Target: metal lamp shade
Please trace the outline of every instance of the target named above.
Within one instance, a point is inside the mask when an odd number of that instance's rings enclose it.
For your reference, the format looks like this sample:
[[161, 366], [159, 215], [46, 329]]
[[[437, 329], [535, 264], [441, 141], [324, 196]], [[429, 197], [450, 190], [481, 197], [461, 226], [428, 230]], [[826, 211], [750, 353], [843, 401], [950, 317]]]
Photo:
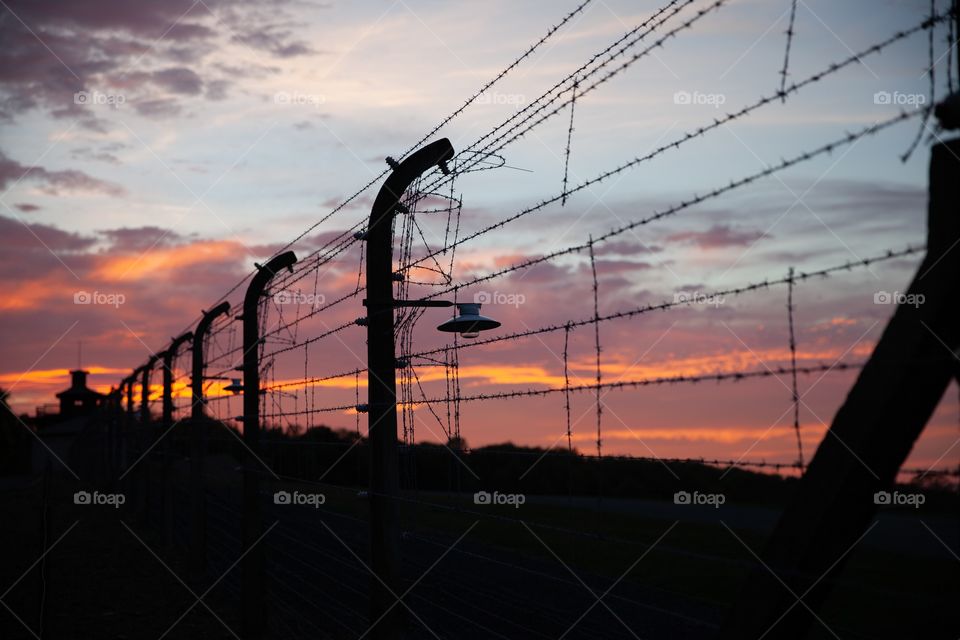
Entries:
[[475, 337], [481, 331], [498, 328], [501, 323], [479, 313], [481, 304], [477, 303], [456, 304], [458, 311], [457, 316], [443, 323], [436, 328], [440, 331], [463, 334], [464, 337]]

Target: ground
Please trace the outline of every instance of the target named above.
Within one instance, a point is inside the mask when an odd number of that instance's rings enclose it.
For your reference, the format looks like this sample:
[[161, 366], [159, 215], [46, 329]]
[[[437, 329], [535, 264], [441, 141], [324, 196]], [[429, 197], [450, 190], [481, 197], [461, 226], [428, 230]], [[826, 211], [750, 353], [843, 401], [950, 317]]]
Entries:
[[[48, 494], [48, 552], [43, 558], [43, 483], [4, 482], [0, 487], [0, 507], [5, 515], [0, 537], [4, 557], [0, 579], [4, 591], [16, 583], [2, 599], [7, 608], [0, 609], [0, 635], [4, 640], [78, 638], [86, 640], [109, 639], [157, 638], [169, 630], [164, 638], [232, 638], [236, 636], [199, 603], [186, 614], [196, 599], [175, 576], [180, 576], [198, 596], [206, 587], [191, 581], [184, 558], [176, 553], [159, 553], [163, 544], [151, 530], [136, 526], [134, 514], [126, 507], [74, 505], [71, 483], [61, 477], [50, 482]], [[230, 628], [239, 629], [235, 608], [226, 599], [226, 595], [215, 588], [204, 598]], [[166, 567], [150, 550], [163, 557]]]

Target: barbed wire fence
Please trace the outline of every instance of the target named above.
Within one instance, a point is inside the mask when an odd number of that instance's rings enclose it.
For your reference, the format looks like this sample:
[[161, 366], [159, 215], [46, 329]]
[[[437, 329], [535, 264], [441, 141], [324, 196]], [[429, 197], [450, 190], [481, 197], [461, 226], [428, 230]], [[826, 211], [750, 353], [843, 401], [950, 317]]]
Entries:
[[[570, 167], [577, 104], [637, 63], [678, 42], [730, 3], [719, 0], [697, 7], [694, 0], [671, 0], [518, 110], [460, 150], [446, 166], [423, 174], [403, 195], [393, 222], [397, 244], [394, 296], [397, 300], [476, 302], [477, 287], [550, 265], [583, 269], [589, 276], [589, 304], [551, 322], [467, 340], [457, 334], [439, 343], [416, 328], [434, 317], [426, 306], [404, 306], [395, 310], [395, 332], [402, 495], [381, 495], [403, 506], [404, 575], [429, 574], [436, 547], [475, 580], [453, 580], [456, 570], [430, 576], [412, 597], [428, 614], [409, 613], [422, 628], [452, 630], [460, 623], [498, 638], [514, 632], [540, 636], [534, 623], [562, 615], [565, 606], [544, 597], [526, 619], [513, 605], [531, 576], [547, 580], [558, 593], [577, 583], [536, 560], [460, 545], [459, 530], [437, 522], [436, 513], [455, 514], [454, 525], [475, 522], [526, 527], [534, 535], [604, 542], [715, 566], [745, 566], [754, 563], [717, 549], [701, 553], [603, 527], [602, 518], [581, 526], [564, 525], [548, 509], [531, 518], [476, 508], [440, 492], [439, 468], [447, 491], [482, 490], [493, 459], [526, 458], [517, 486], [536, 468], [563, 464], [571, 504], [585, 468], [596, 471], [594, 497], [617, 495], [603, 476], [620, 465], [642, 465], [649, 477], [673, 477], [697, 466], [712, 468], [720, 480], [731, 470], [750, 469], [795, 477], [805, 471], [800, 378], [848, 374], [864, 363], [845, 354], [832, 362], [811, 362], [797, 348], [804, 331], [797, 321], [797, 298], [805, 283], [918, 257], [925, 246], [882, 248], [869, 257], [816, 268], [784, 265], [783, 276], [607, 310], [597, 254], [636, 229], [688, 214], [697, 207], [919, 117], [922, 122], [916, 148], [934, 104], [934, 31], [943, 24], [952, 42], [953, 16], [932, 2], [929, 16], [799, 80], [789, 81], [797, 5], [792, 1], [779, 88], [578, 183]], [[366, 293], [366, 220], [347, 220], [347, 212], [397, 164], [389, 159], [388, 167], [278, 251], [308, 249], [287, 273], [276, 273], [258, 307], [259, 418], [268, 431], [255, 452], [244, 443], [241, 374], [244, 350], [236, 308], [245, 277], [215, 302], [233, 302], [235, 310], [216, 318], [203, 345], [206, 462], [203, 488], [184, 481], [193, 399], [185, 348], [174, 358], [173, 423], [161, 429], [137, 421], [128, 402], [122, 430], [130, 439], [125, 465], [150, 479], [149, 496], [163, 495], [157, 471], [165, 456], [173, 458], [174, 504], [187, 503], [191, 491], [202, 491], [205, 507], [207, 573], [221, 578], [225, 591], [239, 597], [240, 579], [230, 572], [243, 552], [237, 458], [250, 451], [262, 463], [258, 472], [276, 492], [316, 486], [334, 509], [272, 513], [277, 534], [269, 537], [269, 596], [271, 632], [289, 637], [365, 633], [367, 585], [365, 488], [369, 468], [364, 420], [367, 365], [362, 301]], [[465, 267], [458, 255], [554, 205], [569, 207], [571, 197], [773, 105], [786, 103], [809, 87], [919, 34], [928, 35], [931, 104], [845, 133], [728, 182], [541, 255], [500, 261], [487, 271]], [[746, 383], [773, 379], [783, 382], [797, 449], [795, 459], [724, 458], [696, 453], [683, 457], [622, 455], [603, 449], [608, 394], [647, 388]], [[705, 300], [744, 298], [780, 288], [784, 291], [787, 359], [749, 369], [717, 361], [714, 369], [635, 377], [611, 374], [601, 331], [656, 314], [695, 309]], [[457, 182], [467, 174], [505, 168], [510, 147], [569, 109], [560, 191], [467, 233], [460, 223], [470, 199]], [[551, 446], [525, 450], [502, 446], [471, 449], [464, 434], [465, 417], [497, 403], [559, 399], [557, 439]], [[552, 382], [506, 383], [495, 391], [476, 391], [461, 382], [472, 360], [485, 349], [518, 350], [547, 338], [559, 341]], [[702, 597], [695, 608], [679, 608], [677, 590], [662, 586], [654, 597], [643, 587], [610, 596], [694, 629], [717, 628], [717, 594]], [[405, 158], [467, 110], [591, 4], [582, 2], [400, 156]], [[902, 479], [957, 478], [957, 470], [946, 464], [937, 468], [902, 468]], [[629, 637], [627, 625], [610, 627], [592, 619], [584, 622], [584, 637]], [[193, 515], [175, 508], [175, 545], [189, 547]], [[145, 414], [155, 414], [163, 396], [151, 382]], [[332, 435], [320, 429], [345, 416], [354, 428]], [[146, 524], [164, 525], [156, 501], [147, 501]], [[515, 587], [503, 588], [496, 571], [522, 577]], [[595, 454], [577, 450], [579, 440], [595, 445]], [[141, 392], [135, 379], [129, 389], [138, 404]], [[497, 607], [505, 612], [492, 620], [481, 617]], [[171, 448], [156, 447], [158, 438], [170, 437]], [[589, 415], [590, 433], [579, 429]], [[577, 359], [577, 346], [591, 357]], [[952, 91], [952, 69], [944, 75]]]

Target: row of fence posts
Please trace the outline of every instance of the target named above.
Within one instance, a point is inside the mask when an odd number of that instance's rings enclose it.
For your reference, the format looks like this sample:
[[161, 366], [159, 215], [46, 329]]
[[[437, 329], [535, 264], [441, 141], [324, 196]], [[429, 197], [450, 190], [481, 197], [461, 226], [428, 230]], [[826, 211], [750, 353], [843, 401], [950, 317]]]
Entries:
[[[212, 420], [205, 412], [204, 383], [204, 348], [212, 323], [231, 309], [229, 303], [223, 302], [203, 315], [196, 328], [175, 338], [166, 350], [149, 358], [148, 362], [134, 370], [108, 397], [103, 455], [110, 482], [117, 484], [126, 481], [136, 521], [143, 526], [149, 524], [149, 504], [158, 499], [162, 542], [168, 551], [173, 550], [175, 537], [173, 462], [175, 452], [172, 431], [182, 422], [188, 433], [189, 466], [188, 470], [190, 529], [188, 536], [188, 556], [192, 575], [202, 577], [207, 568], [206, 501], [204, 474], [208, 427]], [[286, 252], [259, 267], [247, 291], [242, 315], [244, 339], [243, 350], [244, 389], [253, 391], [244, 394], [243, 437], [246, 450], [243, 461], [243, 543], [241, 569], [243, 634], [245, 638], [261, 638], [265, 633], [266, 603], [264, 588], [266, 573], [264, 547], [258, 543], [263, 533], [259, 481], [262, 472], [259, 451], [259, 365], [258, 304], [270, 279], [283, 268], [291, 267], [297, 259], [292, 252]], [[192, 345], [190, 417], [174, 421], [173, 384], [174, 362], [181, 347], [189, 341]], [[150, 411], [151, 376], [158, 361], [162, 367], [161, 421], [158, 426], [152, 421]], [[155, 486], [150, 477], [150, 455], [155, 452], [159, 455], [159, 495], [153, 495]], [[135, 404], [134, 389], [140, 385], [139, 409]]]
[[[148, 479], [149, 455], [156, 448], [160, 454], [160, 497], [161, 527], [164, 544], [169, 549], [173, 547], [174, 533], [174, 508], [172, 468], [174, 453], [172, 430], [181, 422], [189, 429], [189, 485], [197, 490], [189, 492], [192, 529], [189, 538], [190, 564], [197, 573], [205, 571], [205, 501], [203, 487], [203, 468], [207, 436], [204, 392], [204, 341], [214, 320], [229, 311], [229, 303], [224, 302], [203, 315], [194, 332], [188, 332], [174, 339], [167, 350], [150, 358], [146, 364], [134, 370], [108, 398], [108, 410], [106, 414], [106, 461], [113, 483], [126, 481], [132, 490], [134, 512], [139, 523], [146, 524], [152, 486]], [[181, 346], [188, 342], [193, 344], [190, 418], [174, 421], [173, 384], [174, 361]], [[162, 362], [162, 417], [159, 426], [151, 422], [149, 399], [152, 370], [158, 361]], [[139, 384], [141, 390], [139, 408], [135, 404], [134, 389]]]
[[[231, 310], [228, 301], [204, 313], [194, 330], [174, 338], [166, 350], [153, 356], [127, 376], [109, 396], [104, 457], [113, 483], [127, 482], [137, 523], [147, 526], [150, 501], [159, 499], [161, 534], [166, 549], [172, 550], [174, 541], [173, 444], [171, 430], [185, 421], [188, 433], [190, 505], [189, 562], [193, 575], [204, 576], [207, 565], [206, 504], [204, 476], [208, 417], [204, 395], [204, 344], [214, 321]], [[399, 493], [397, 454], [396, 371], [394, 332], [394, 309], [401, 306], [450, 307], [453, 303], [438, 301], [399, 301], [393, 299], [393, 216], [402, 210], [403, 194], [420, 175], [436, 165], [446, 172], [445, 162], [454, 155], [451, 143], [445, 138], [423, 147], [400, 162], [388, 160], [392, 169], [373, 204], [369, 226], [362, 239], [368, 242], [366, 320], [368, 339], [368, 412], [371, 459], [370, 490], [370, 564], [372, 571], [370, 602], [371, 637], [381, 639], [400, 637], [403, 622], [396, 602], [400, 587], [400, 533], [396, 498]], [[298, 258], [290, 250], [259, 266], [247, 289], [239, 318], [243, 323], [242, 359], [243, 381], [243, 426], [241, 590], [242, 634], [245, 640], [261, 639], [266, 631], [266, 565], [261, 488], [259, 355], [262, 338], [259, 334], [260, 304], [271, 279], [282, 270], [292, 269]], [[192, 349], [190, 418], [174, 421], [173, 370], [178, 351], [189, 342]], [[158, 361], [162, 366], [161, 424], [152, 423], [150, 411], [151, 376]], [[160, 456], [159, 496], [151, 496], [149, 456], [155, 449]], [[134, 388], [140, 386], [139, 409], [135, 403]]]

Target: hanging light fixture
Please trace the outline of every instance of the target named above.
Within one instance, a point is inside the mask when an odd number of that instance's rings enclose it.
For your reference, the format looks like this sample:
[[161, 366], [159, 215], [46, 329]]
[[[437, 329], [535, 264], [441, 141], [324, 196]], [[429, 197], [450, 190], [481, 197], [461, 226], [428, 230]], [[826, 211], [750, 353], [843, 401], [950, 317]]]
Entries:
[[500, 326], [500, 322], [480, 314], [481, 303], [456, 303], [458, 313], [455, 317], [443, 323], [436, 328], [440, 331], [458, 333], [465, 338], [477, 338], [480, 331], [494, 329]]

